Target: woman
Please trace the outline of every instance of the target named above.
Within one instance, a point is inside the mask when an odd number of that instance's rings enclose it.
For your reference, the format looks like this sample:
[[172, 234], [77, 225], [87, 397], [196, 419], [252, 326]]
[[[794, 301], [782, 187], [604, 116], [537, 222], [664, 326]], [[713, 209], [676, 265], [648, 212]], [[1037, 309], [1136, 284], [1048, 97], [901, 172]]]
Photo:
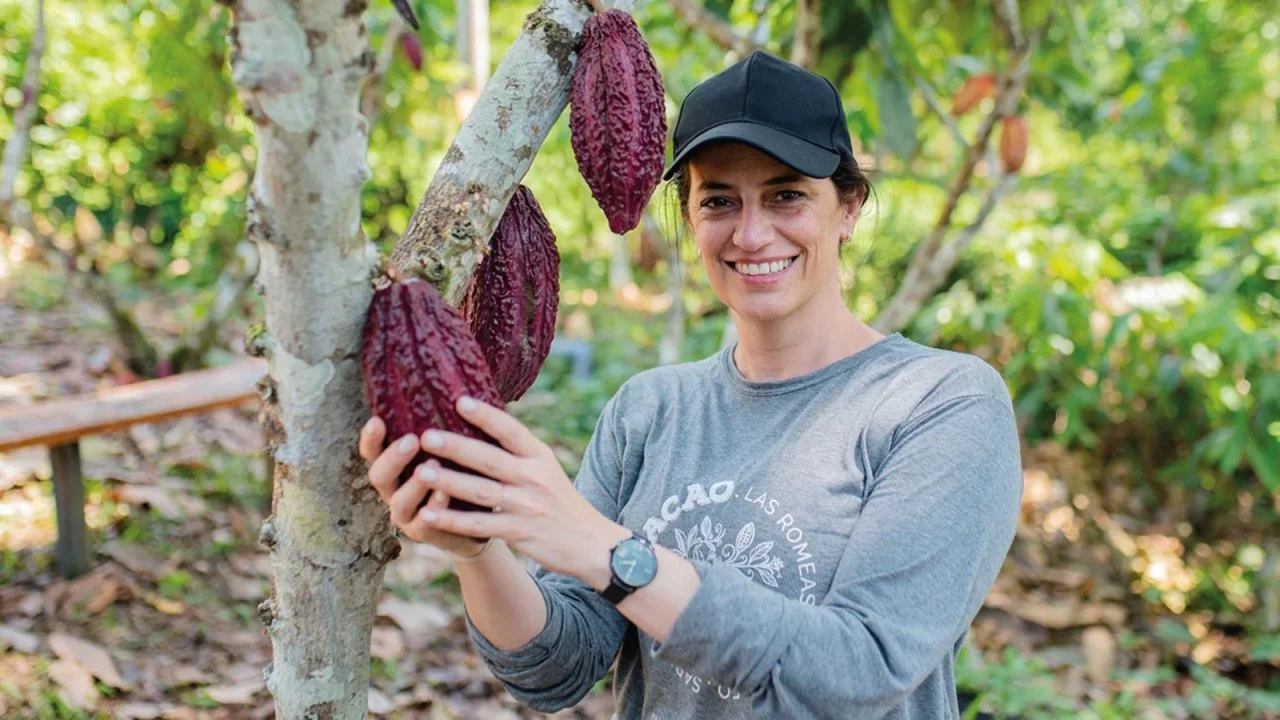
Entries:
[[[614, 689], [618, 718], [958, 718], [954, 659], [1011, 543], [1021, 496], [1019, 445], [1008, 392], [997, 371], [973, 356], [935, 349], [873, 330], [847, 310], [839, 288], [838, 259], [870, 188], [855, 163], [840, 98], [828, 80], [764, 53], [755, 54], [695, 88], [682, 105], [668, 177], [676, 183], [684, 216], [714, 290], [729, 308], [740, 332], [737, 344], [701, 361], [652, 369], [631, 377], [605, 407], [575, 482], [569, 480], [548, 447], [508, 414], [468, 399], [458, 401], [460, 414], [499, 441], [502, 448], [435, 430], [401, 439], [383, 453], [383, 423], [373, 418], [360, 438], [370, 477], [404, 535], [454, 552], [473, 645], [514, 697], [540, 711], [575, 705], [606, 672], [620, 650]], [[395, 478], [420, 445], [475, 472], [449, 472], [432, 460], [398, 491]], [[493, 508], [493, 513], [447, 510], [450, 496]], [[538, 563], [532, 576], [509, 547]]]

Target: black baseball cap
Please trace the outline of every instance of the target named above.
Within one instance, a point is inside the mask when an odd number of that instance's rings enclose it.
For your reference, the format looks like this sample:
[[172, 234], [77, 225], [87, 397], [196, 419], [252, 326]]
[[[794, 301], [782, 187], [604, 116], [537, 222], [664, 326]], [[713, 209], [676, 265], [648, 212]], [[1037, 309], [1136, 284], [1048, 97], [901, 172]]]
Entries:
[[824, 178], [833, 175], [842, 156], [853, 159], [853, 152], [842, 101], [834, 85], [826, 78], [763, 51], [756, 52], [698, 85], [685, 96], [673, 134], [673, 159], [662, 178], [670, 179], [677, 167], [696, 151], [713, 142], [736, 141], [755, 147], [795, 170], [811, 177]]

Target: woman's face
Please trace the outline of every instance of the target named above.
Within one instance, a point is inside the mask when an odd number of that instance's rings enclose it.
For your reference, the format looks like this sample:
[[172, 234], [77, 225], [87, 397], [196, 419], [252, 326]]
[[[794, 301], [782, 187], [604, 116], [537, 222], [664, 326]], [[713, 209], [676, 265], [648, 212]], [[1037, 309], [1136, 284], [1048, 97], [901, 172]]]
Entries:
[[811, 305], [816, 297], [820, 303], [840, 300], [838, 268], [840, 238], [852, 231], [859, 208], [842, 204], [830, 179], [814, 179], [799, 173], [754, 148], [734, 142], [709, 146], [689, 160], [688, 220], [712, 286], [717, 295], [744, 320], [767, 322], [782, 320]]

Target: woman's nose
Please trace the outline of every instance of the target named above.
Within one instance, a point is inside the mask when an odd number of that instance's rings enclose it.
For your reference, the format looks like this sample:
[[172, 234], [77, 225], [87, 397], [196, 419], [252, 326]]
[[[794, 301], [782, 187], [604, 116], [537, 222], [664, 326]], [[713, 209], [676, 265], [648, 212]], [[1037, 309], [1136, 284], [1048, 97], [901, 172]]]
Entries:
[[746, 251], [750, 252], [758, 250], [766, 246], [772, 237], [772, 229], [761, 211], [745, 203], [739, 216], [739, 221], [734, 233], [733, 240], [734, 244]]

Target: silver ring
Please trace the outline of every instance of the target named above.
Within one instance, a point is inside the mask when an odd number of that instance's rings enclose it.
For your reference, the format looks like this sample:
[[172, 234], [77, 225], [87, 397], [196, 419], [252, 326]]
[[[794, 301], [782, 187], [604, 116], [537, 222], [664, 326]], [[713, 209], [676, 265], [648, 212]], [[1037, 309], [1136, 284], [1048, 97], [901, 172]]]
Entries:
[[505, 502], [506, 490], [505, 483], [501, 487], [501, 496], [499, 501], [492, 509], [494, 513], [498, 513], [502, 512], [502, 507]]

